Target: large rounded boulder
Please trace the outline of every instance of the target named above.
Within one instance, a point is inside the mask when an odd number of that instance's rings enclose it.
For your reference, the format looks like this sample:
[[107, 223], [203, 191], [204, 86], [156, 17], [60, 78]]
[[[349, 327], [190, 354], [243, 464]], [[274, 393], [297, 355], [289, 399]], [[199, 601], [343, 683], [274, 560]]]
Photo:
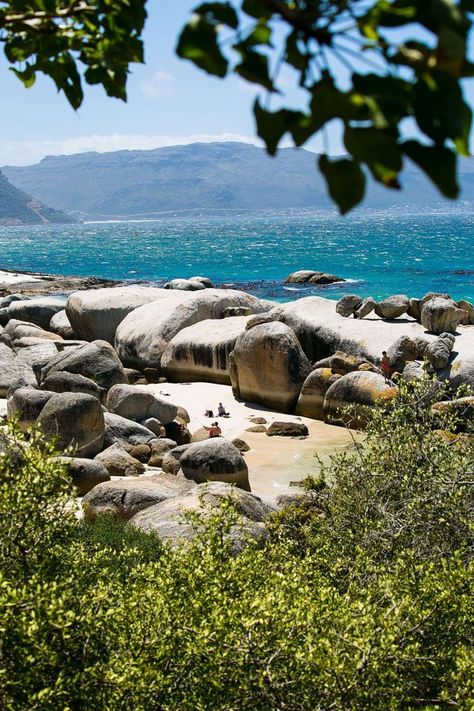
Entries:
[[250, 491], [247, 465], [239, 450], [229, 441], [219, 437], [191, 444], [185, 450], [180, 458], [180, 465], [185, 477], [199, 483], [210, 481], [219, 481], [235, 485], [244, 490]]
[[161, 366], [163, 374], [171, 381], [183, 382], [190, 381], [203, 381], [224, 384], [230, 384], [229, 366], [229, 355], [233, 351], [237, 339], [244, 331], [249, 318], [244, 316], [201, 321], [180, 331], [169, 343], [161, 358]]
[[272, 322], [258, 325], [242, 334], [237, 340], [231, 359], [230, 374], [234, 395], [243, 400], [262, 404], [267, 407], [282, 412], [290, 412], [294, 411], [303, 383], [311, 371], [311, 364], [304, 353], [294, 332], [289, 326], [279, 322]]
[[84, 496], [99, 484], [110, 481], [110, 477], [106, 468], [99, 462], [91, 459], [81, 458], [59, 457], [58, 460], [64, 465], [71, 480], [76, 489], [78, 496]]
[[114, 341], [116, 328], [125, 317], [136, 308], [160, 298], [165, 293], [162, 289], [137, 286], [127, 286], [78, 291], [71, 294], [67, 301], [66, 308], [66, 313], [76, 337], [86, 340], [104, 340], [113, 345]]
[[171, 498], [184, 495], [196, 487], [195, 483], [172, 475], [162, 474], [149, 477], [123, 479], [119, 481], [111, 481], [97, 486], [83, 499], [82, 504], [85, 517], [90, 520], [95, 520], [99, 515], [110, 514], [127, 521], [140, 511], [160, 503]]
[[147, 387], [141, 386], [134, 386], [126, 384], [119, 384], [114, 386], [110, 389], [107, 397], [106, 406], [109, 411], [120, 416], [131, 420], [144, 421], [150, 418], [157, 419], [162, 425], [166, 425], [173, 421], [177, 414], [178, 410], [177, 406], [165, 400], [154, 395]]
[[320, 420], [324, 419], [323, 411], [324, 399], [327, 391], [331, 385], [339, 379], [342, 375], [332, 373], [331, 368], [315, 368], [308, 376], [304, 382], [298, 400], [296, 410], [296, 414], [302, 416]]
[[48, 376], [61, 372], [75, 373], [86, 377], [92, 380], [101, 388], [108, 390], [114, 385], [128, 382], [124, 369], [117, 355], [111, 345], [105, 341], [100, 340], [80, 346], [69, 348], [59, 353], [41, 368], [40, 379], [41, 384], [45, 382]]
[[186, 513], [191, 512], [201, 515], [204, 519], [218, 510], [224, 501], [230, 501], [240, 518], [239, 522], [232, 526], [230, 531], [224, 537], [231, 545], [233, 552], [237, 553], [241, 551], [248, 540], [263, 542], [267, 536], [265, 522], [267, 517], [274, 509], [260, 500], [257, 496], [221, 482], [211, 482], [197, 486], [185, 494], [173, 497], [139, 512], [131, 520], [131, 524], [142, 531], [155, 533], [164, 543], [176, 548], [202, 535], [200, 528], [192, 523]]
[[368, 371], [359, 371], [346, 374], [331, 385], [326, 394], [323, 408], [325, 420], [333, 422], [345, 422], [355, 426], [364, 423], [364, 414], [362, 408], [369, 406], [383, 405], [396, 397], [398, 391], [396, 387], [387, 383], [382, 375]]
[[255, 297], [238, 290], [206, 289], [198, 292], [189, 292], [177, 290], [164, 291], [168, 298], [142, 306], [123, 320], [116, 332], [115, 346], [121, 359], [125, 364], [142, 370], [147, 367], [160, 368], [162, 355], [170, 342], [180, 331], [201, 321], [209, 319], [222, 319], [228, 307], [248, 307], [253, 314], [268, 311], [268, 306]]
[[105, 431], [104, 436], [104, 447], [108, 447], [114, 444], [122, 446], [147, 444], [156, 438], [156, 434], [144, 426], [134, 421], [113, 413], [105, 412], [104, 415]]
[[145, 472], [146, 468], [143, 463], [136, 459], [118, 444], [114, 444], [101, 452], [95, 457], [95, 461], [100, 463], [106, 469], [110, 476], [119, 476], [132, 477], [139, 476]]
[[75, 335], [66, 312], [64, 309], [55, 314], [51, 319], [49, 324], [49, 328], [53, 333], [58, 335], [65, 339], [74, 339]]
[[65, 301], [63, 298], [51, 297], [42, 297], [21, 301], [14, 301], [8, 307], [8, 312], [9, 318], [25, 321], [36, 325], [46, 330], [49, 329], [50, 322], [53, 316], [64, 309]]
[[55, 440], [58, 447], [62, 450], [72, 447], [78, 457], [93, 457], [102, 449], [104, 438], [104, 417], [101, 405], [97, 398], [83, 393], [57, 393], [50, 398], [43, 408], [37, 421], [46, 437]]
[[17, 356], [14, 350], [4, 343], [0, 341], [0, 397], [6, 397], [10, 388], [20, 379], [20, 370]]
[[375, 305], [375, 313], [381, 318], [391, 320], [398, 318], [407, 312], [410, 306], [410, 300], [408, 296], [401, 294], [388, 297]]
[[430, 333], [440, 334], [444, 332], [451, 333], [456, 333], [459, 324], [468, 316], [467, 312], [459, 308], [453, 300], [438, 297], [428, 300], [423, 306], [421, 312], [421, 323]]
[[53, 396], [55, 392], [42, 391], [29, 387], [22, 387], [15, 390], [15, 391], [8, 400], [7, 405], [7, 414], [9, 419], [17, 419], [19, 427], [21, 431], [25, 431], [35, 424], [44, 407]]

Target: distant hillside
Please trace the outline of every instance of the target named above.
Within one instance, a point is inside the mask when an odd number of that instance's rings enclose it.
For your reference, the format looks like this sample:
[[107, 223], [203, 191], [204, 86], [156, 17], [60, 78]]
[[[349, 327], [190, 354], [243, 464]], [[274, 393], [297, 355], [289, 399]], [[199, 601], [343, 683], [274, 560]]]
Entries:
[[31, 224], [41, 224], [49, 222], [61, 223], [65, 223], [74, 221], [71, 217], [58, 210], [53, 209], [43, 204], [26, 193], [13, 186], [8, 180], [6, 176], [0, 172], [0, 225]]
[[[133, 217], [144, 218], [168, 214], [186, 215], [198, 211], [291, 209], [331, 207], [323, 180], [315, 168], [316, 156], [306, 150], [282, 149], [276, 158], [270, 158], [263, 149], [242, 143], [195, 144], [144, 151], [120, 151], [108, 153], [86, 153], [67, 156], [50, 156], [35, 165], [24, 167], [4, 167], [4, 172], [14, 185], [67, 212], [75, 211], [85, 217], [104, 219]], [[386, 190], [380, 186], [371, 187], [365, 206], [383, 208], [414, 206], [424, 210], [441, 203], [440, 195], [415, 169], [408, 169], [404, 175], [405, 189], [401, 193]], [[468, 172], [463, 199], [470, 200], [474, 197], [473, 174]]]

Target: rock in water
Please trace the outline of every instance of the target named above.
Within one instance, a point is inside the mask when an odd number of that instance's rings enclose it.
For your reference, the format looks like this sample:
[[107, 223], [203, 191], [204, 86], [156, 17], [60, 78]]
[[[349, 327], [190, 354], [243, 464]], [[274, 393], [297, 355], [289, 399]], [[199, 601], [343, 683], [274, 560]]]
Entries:
[[450, 299], [438, 298], [429, 299], [423, 306], [421, 313], [421, 323], [430, 333], [440, 334], [444, 332], [455, 333], [460, 322], [468, 315], [466, 311], [460, 309], [456, 306], [455, 302]]
[[325, 285], [344, 281], [346, 280], [333, 274], [323, 272], [307, 270], [300, 270], [295, 272], [294, 272], [284, 279], [284, 283], [307, 283]]
[[77, 457], [93, 457], [102, 449], [104, 438], [104, 415], [99, 401], [95, 397], [81, 393], [57, 393], [50, 398], [43, 408], [38, 418], [38, 422], [47, 438], [56, 440], [58, 447], [62, 450], [72, 446]]
[[376, 314], [381, 318], [391, 320], [398, 318], [408, 311], [410, 304], [410, 299], [405, 295], [394, 295], [383, 300], [376, 304], [375, 309]]
[[98, 386], [107, 390], [114, 385], [127, 382], [127, 378], [119, 358], [110, 344], [100, 340], [74, 348], [68, 349], [58, 354], [53, 358], [41, 369], [40, 382], [43, 383], [50, 374], [61, 372], [77, 373], [93, 380]]
[[[325, 419], [331, 422], [346, 422], [353, 426], [357, 426], [363, 423], [365, 419], [361, 406], [373, 406], [385, 403], [397, 396], [397, 388], [386, 383], [383, 376], [372, 372], [357, 371], [343, 376], [330, 386], [326, 394], [324, 402], [324, 413]], [[352, 410], [345, 415], [344, 410], [350, 405]]]
[[198, 280], [188, 279], [181, 279], [177, 278], [179, 279], [174, 279], [166, 283], [164, 286], [165, 289], [169, 289], [187, 291], [195, 291], [202, 290], [206, 288], [204, 284]]
[[359, 296], [355, 295], [346, 295], [339, 300], [336, 305], [336, 313], [344, 317], [349, 317], [361, 306], [362, 300]]
[[117, 384], [110, 389], [107, 398], [106, 405], [108, 410], [112, 413], [119, 415], [128, 419], [141, 421], [151, 418], [156, 418], [162, 425], [166, 425], [173, 421], [177, 414], [177, 407], [171, 403], [154, 395], [148, 388], [141, 386], [134, 386], [126, 384]]
[[86, 340], [104, 340], [113, 345], [117, 326], [134, 309], [158, 299], [167, 293], [162, 289], [134, 286], [128, 286], [79, 291], [72, 294], [67, 301], [66, 310], [67, 315], [76, 337]]
[[333, 374], [330, 368], [317, 368], [308, 375], [303, 384], [296, 408], [296, 414], [298, 415], [320, 420], [324, 419], [323, 411], [324, 399], [327, 391], [332, 384], [342, 376], [338, 374]]
[[231, 366], [230, 371], [233, 390], [235, 396], [244, 400], [262, 404], [277, 411], [290, 412], [294, 410], [303, 383], [311, 370], [311, 366], [300, 345], [293, 330], [279, 321], [259, 325], [243, 333], [238, 339], [231, 357]]
[[99, 516], [105, 514], [111, 514], [123, 520], [129, 520], [138, 512], [174, 497], [184, 495], [198, 486], [193, 482], [167, 474], [159, 474], [155, 476], [137, 479], [132, 478], [109, 482], [103, 485], [96, 486], [84, 499], [82, 503], [85, 517], [90, 520], [94, 520]]
[[219, 481], [234, 485], [246, 491], [250, 491], [247, 465], [240, 452], [232, 443], [220, 437], [217, 437], [189, 445], [180, 458], [180, 464], [185, 477], [199, 483], [210, 481]]

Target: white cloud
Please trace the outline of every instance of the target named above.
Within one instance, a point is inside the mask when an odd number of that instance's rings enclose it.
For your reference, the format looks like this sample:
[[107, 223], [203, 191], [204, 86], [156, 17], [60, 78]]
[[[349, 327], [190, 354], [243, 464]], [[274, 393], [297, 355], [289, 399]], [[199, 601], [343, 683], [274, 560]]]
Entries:
[[176, 92], [174, 88], [174, 77], [169, 73], [159, 70], [152, 77], [141, 82], [141, 90], [144, 96], [148, 98], [157, 98], [174, 96]]
[[262, 143], [256, 138], [240, 134], [225, 133], [221, 134], [201, 134], [185, 136], [122, 134], [98, 135], [82, 136], [60, 140], [44, 140], [0, 141], [0, 165], [30, 165], [38, 162], [47, 155], [67, 155], [92, 151], [105, 152], [123, 150], [149, 150], [161, 147], [177, 145], [185, 145], [196, 142], [213, 142], [234, 141], [258, 145]]

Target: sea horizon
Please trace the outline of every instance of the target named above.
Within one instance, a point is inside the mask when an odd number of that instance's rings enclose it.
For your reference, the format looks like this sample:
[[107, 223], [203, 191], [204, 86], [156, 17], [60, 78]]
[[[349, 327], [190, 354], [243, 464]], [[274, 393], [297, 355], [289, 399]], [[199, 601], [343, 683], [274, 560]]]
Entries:
[[[248, 290], [260, 297], [286, 301], [313, 294], [336, 300], [349, 292], [381, 299], [397, 292], [419, 297], [429, 291], [447, 292], [457, 299], [474, 299], [474, 267], [470, 242], [474, 225], [474, 211], [423, 213], [360, 212], [343, 219], [329, 213], [301, 211], [272, 211], [262, 215], [170, 217], [148, 220], [126, 220], [92, 221], [74, 224], [0, 227], [1, 269], [72, 276], [86, 276], [130, 282], [163, 283], [172, 278], [200, 275], [209, 277], [216, 285], [225, 284]], [[283, 279], [298, 268], [334, 273], [347, 281], [325, 286], [284, 285]]]

